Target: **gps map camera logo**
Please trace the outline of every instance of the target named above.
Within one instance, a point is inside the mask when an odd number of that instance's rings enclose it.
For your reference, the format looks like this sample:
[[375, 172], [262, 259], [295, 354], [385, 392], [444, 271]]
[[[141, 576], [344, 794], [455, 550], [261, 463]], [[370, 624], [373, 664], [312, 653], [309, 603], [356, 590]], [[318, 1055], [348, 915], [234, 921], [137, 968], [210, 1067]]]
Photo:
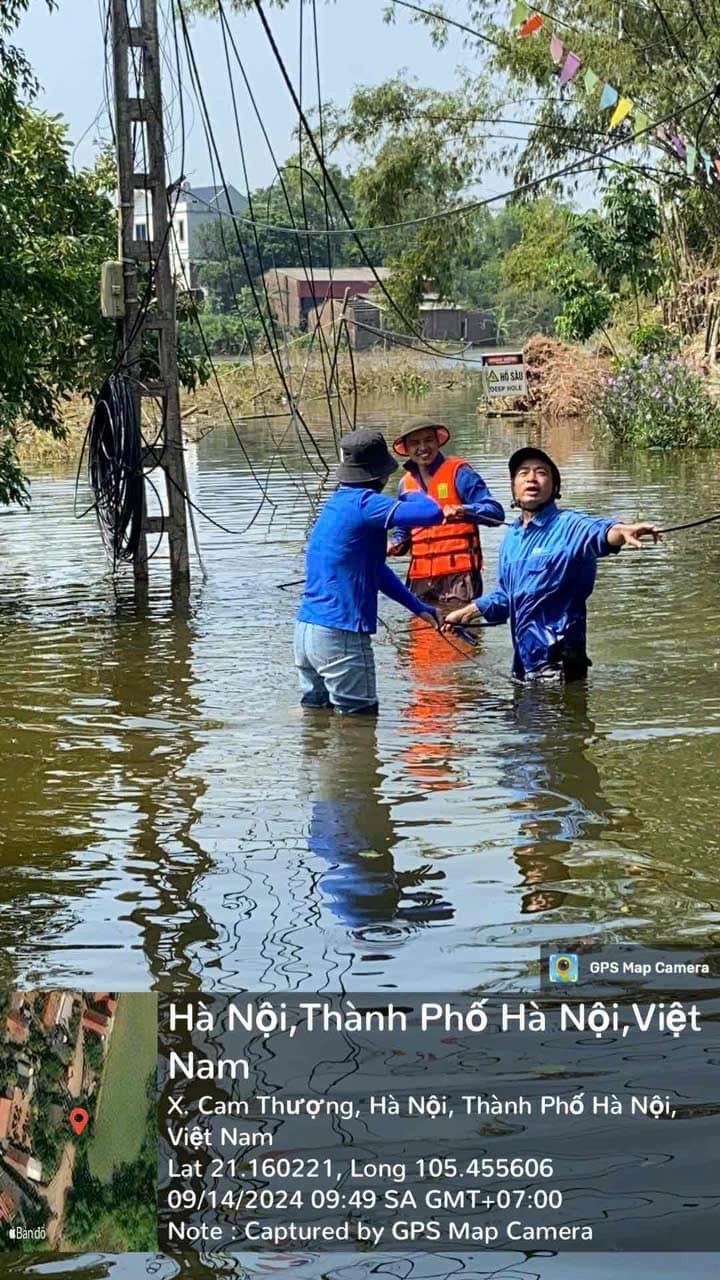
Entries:
[[563, 953], [561, 954], [550, 954], [549, 959], [549, 978], [551, 983], [574, 983], [578, 981], [578, 956], [574, 953]]

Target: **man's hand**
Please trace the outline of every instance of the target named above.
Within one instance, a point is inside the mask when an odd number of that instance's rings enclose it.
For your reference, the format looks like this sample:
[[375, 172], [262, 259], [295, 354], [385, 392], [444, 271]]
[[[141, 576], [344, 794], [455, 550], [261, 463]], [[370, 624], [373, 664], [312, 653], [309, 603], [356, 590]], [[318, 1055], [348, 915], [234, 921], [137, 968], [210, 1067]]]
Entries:
[[423, 610], [422, 613], [418, 615], [422, 620], [429, 623], [435, 630], [440, 630], [440, 623], [436, 609], [433, 607], [429, 606]]
[[453, 611], [446, 615], [444, 625], [450, 627], [456, 624], [462, 625], [472, 621], [481, 616], [480, 611], [474, 602], [459, 609]]
[[634, 549], [640, 549], [642, 545], [640, 540], [644, 537], [652, 537], [654, 543], [658, 542], [660, 535], [656, 525], [645, 523], [629, 524], [619, 523], [612, 526], [607, 532], [607, 541], [610, 546], [617, 547], [627, 546]]
[[448, 504], [443, 507], [443, 514], [446, 522], [450, 523], [463, 521], [467, 519], [467, 514], [466, 509], [463, 505], [453, 504]]
[[388, 556], [399, 556], [405, 554], [410, 548], [410, 539], [406, 537], [392, 538], [388, 539], [386, 551]]

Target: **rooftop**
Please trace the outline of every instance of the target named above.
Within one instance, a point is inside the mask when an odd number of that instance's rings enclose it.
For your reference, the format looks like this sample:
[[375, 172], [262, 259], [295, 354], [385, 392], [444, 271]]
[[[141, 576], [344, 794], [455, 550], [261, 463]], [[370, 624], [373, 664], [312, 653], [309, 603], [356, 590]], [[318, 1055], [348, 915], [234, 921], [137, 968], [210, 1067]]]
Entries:
[[299, 281], [331, 282], [356, 281], [371, 284], [377, 277], [382, 280], [387, 279], [391, 273], [389, 268], [380, 267], [370, 268], [361, 266], [357, 267], [319, 268], [306, 269], [301, 267], [287, 267], [279, 266], [267, 272], [266, 275], [278, 274]]

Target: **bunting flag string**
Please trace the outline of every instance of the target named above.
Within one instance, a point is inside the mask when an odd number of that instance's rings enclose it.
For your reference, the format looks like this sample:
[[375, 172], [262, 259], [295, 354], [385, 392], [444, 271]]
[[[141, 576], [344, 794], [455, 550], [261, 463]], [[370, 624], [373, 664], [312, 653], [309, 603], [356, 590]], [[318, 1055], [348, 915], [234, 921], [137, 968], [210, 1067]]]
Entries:
[[[585, 92], [589, 97], [600, 84], [599, 110], [611, 110], [609, 129], [615, 129], [633, 113], [633, 131], [635, 135], [646, 134], [650, 124], [646, 111], [636, 106], [630, 97], [622, 94], [610, 82], [604, 81], [591, 67], [586, 67], [582, 79]], [[720, 177], [720, 159], [713, 159], [708, 152], [698, 148], [696, 144], [685, 143], [679, 135], [660, 124], [654, 129], [655, 136], [666, 148], [670, 148], [685, 166], [687, 176], [694, 177], [699, 159], [704, 167], [707, 180], [711, 180], [713, 169]], [[558, 34], [551, 31], [549, 43], [550, 57], [559, 69], [559, 85], [563, 88], [574, 79], [583, 65], [581, 57], [567, 48]], [[518, 36], [523, 38], [533, 34], [544, 26], [544, 16], [529, 7], [525, 0], [515, 0], [511, 12], [511, 23]]]

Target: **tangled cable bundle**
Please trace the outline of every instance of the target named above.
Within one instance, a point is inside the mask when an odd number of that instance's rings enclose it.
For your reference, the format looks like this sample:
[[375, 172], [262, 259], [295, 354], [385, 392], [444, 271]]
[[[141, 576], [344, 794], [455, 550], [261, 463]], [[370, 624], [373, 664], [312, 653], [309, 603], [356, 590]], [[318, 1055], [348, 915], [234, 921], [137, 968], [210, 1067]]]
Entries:
[[118, 562], [131, 560], [138, 549], [142, 529], [143, 503], [142, 442], [140, 425], [131, 381], [122, 375], [111, 374], [101, 388], [87, 429], [88, 479], [95, 496], [95, 506], [102, 539], [115, 568]]

